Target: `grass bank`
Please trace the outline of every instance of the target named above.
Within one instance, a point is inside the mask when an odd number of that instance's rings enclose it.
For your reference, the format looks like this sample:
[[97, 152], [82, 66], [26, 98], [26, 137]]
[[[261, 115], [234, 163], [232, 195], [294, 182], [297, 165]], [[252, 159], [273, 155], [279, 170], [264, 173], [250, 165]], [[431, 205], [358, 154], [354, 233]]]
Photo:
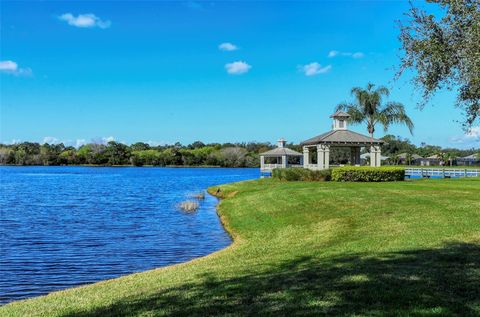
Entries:
[[47, 296], [13, 303], [0, 308], [1, 316], [197, 316], [220, 315], [236, 316], [255, 315], [308, 315], [443, 316], [480, 316], [480, 179], [422, 180], [391, 183], [281, 182], [269, 179], [220, 186], [220, 194], [223, 198], [218, 211], [235, 241], [230, 247], [206, 257], [183, 264], [132, 275], [87, 286], [54, 293]]

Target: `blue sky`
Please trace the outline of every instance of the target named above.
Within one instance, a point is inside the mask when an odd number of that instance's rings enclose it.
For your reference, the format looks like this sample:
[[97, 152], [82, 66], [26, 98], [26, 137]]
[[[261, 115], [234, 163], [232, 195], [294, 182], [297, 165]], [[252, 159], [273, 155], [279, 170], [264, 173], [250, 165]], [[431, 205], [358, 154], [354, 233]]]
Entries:
[[[158, 143], [190, 142], [201, 140], [205, 142], [276, 141], [280, 136], [295, 143], [329, 130], [331, 126], [330, 115], [338, 103], [350, 100], [349, 90], [354, 86], [364, 86], [369, 82], [385, 85], [393, 90], [390, 99], [404, 103], [416, 126], [413, 137], [405, 127], [392, 127], [388, 133], [407, 137], [417, 144], [425, 143], [466, 148], [480, 145], [480, 128], [465, 136], [458, 121], [462, 119], [460, 110], [454, 108], [455, 95], [442, 91], [422, 112], [415, 107], [419, 98], [405, 77], [398, 81], [393, 81], [399, 53], [398, 30], [395, 23], [409, 7], [407, 1], [303, 2], [171, 2], [55, 1], [49, 2], [1, 1], [0, 91], [1, 95], [0, 141], [6, 143], [14, 141], [63, 142], [73, 145], [100, 139], [113, 139], [128, 143], [139, 141]], [[363, 125], [352, 129], [365, 133]], [[383, 130], [379, 128], [375, 136], [383, 136]]]

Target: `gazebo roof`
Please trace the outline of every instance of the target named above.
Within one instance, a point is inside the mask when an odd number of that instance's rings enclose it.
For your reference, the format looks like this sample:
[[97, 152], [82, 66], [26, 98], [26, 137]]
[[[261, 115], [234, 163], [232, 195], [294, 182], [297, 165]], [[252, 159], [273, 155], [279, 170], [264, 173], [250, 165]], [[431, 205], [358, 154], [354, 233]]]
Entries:
[[349, 145], [366, 145], [373, 144], [377, 145], [385, 143], [384, 141], [377, 139], [373, 139], [370, 137], [348, 130], [333, 130], [301, 142], [301, 145], [329, 144], [333, 144], [342, 145], [342, 144]]
[[260, 156], [273, 157], [277, 157], [286, 155], [287, 156], [302, 156], [304, 155], [300, 153], [295, 151], [288, 148], [282, 147], [278, 147], [274, 149], [260, 154]]
[[332, 117], [330, 118], [341, 117], [347, 118], [351, 117], [348, 113], [344, 112], [339, 110], [340, 111], [337, 111], [329, 117]]

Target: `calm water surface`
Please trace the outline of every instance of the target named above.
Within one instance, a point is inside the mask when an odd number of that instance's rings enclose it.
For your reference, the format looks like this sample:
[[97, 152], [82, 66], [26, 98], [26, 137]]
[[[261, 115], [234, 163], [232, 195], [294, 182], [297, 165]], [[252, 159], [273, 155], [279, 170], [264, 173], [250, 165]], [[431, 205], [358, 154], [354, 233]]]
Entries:
[[169, 168], [107, 168], [73, 167], [0, 167], [0, 303], [41, 295], [57, 290], [185, 261], [214, 252], [229, 245], [231, 240], [221, 225], [215, 210], [216, 199], [208, 195], [196, 213], [188, 214], [177, 209], [176, 205], [193, 193], [203, 191], [209, 186], [259, 177], [259, 169]]

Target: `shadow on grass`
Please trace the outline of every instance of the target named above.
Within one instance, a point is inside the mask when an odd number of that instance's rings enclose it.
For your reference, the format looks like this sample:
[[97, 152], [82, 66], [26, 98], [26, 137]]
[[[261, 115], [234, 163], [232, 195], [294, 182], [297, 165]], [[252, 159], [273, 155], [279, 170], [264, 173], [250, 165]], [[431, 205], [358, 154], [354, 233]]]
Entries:
[[259, 274], [252, 274], [230, 279], [220, 279], [212, 275], [204, 275], [197, 283], [185, 284], [180, 287], [164, 290], [145, 298], [127, 298], [110, 306], [87, 312], [76, 312], [75, 316], [171, 315], [175, 316], [246, 315], [262, 316], [269, 315], [300, 315], [304, 316], [333, 315], [438, 316], [480, 316], [480, 246], [475, 244], [450, 244], [442, 248], [383, 254], [382, 256], [370, 257], [359, 255], [329, 260], [320, 260], [308, 257], [300, 258], [273, 266], [270, 270]]

